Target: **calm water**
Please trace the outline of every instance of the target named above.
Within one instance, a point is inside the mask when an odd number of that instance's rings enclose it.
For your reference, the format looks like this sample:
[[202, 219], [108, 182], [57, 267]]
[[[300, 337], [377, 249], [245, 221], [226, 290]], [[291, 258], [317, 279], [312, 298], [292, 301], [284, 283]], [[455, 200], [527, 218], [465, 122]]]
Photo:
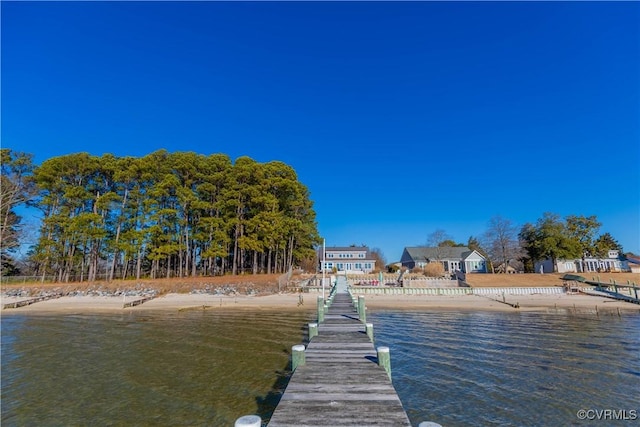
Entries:
[[[177, 313], [108, 315], [2, 316], [2, 426], [49, 425], [193, 425], [230, 426], [239, 415], [258, 413], [266, 420], [273, 410], [279, 390], [283, 388], [291, 345], [303, 342], [303, 327], [312, 316], [302, 313], [238, 312], [197, 311]], [[523, 313], [381, 312], [370, 314], [378, 344], [390, 346], [394, 384], [413, 424], [430, 419], [445, 426], [482, 425], [589, 425], [575, 416], [578, 409], [640, 410], [640, 314], [617, 317], [574, 316], [563, 314]], [[622, 422], [596, 421], [591, 425], [638, 425], [638, 420]]]

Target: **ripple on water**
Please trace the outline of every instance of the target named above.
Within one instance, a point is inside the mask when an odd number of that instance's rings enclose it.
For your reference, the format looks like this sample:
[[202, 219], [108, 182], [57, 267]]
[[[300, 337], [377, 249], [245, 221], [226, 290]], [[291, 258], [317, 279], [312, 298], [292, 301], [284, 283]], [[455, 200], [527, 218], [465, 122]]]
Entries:
[[230, 425], [240, 415], [256, 412], [268, 418], [275, 402], [272, 389], [278, 378], [278, 373], [287, 369], [290, 345], [299, 343], [303, 337], [301, 327], [309, 320], [307, 313], [273, 313], [194, 311], [181, 313], [129, 313], [124, 315], [8, 316], [2, 320], [2, 425], [84, 425], [90, 420], [99, 425]]
[[[310, 316], [304, 313], [246, 312], [218, 312], [207, 310], [156, 314], [131, 312], [121, 315], [11, 316], [2, 317], [2, 425], [83, 425], [92, 419], [94, 424], [159, 425], [231, 425], [239, 415], [258, 413], [267, 420], [283, 387], [281, 376], [287, 369], [291, 345], [299, 343], [304, 337], [303, 328]], [[390, 346], [394, 384], [414, 426], [427, 419], [448, 426], [471, 425], [576, 425], [575, 412], [581, 408], [606, 409], [637, 409], [638, 378], [640, 374], [640, 316], [601, 318], [576, 317], [569, 314], [520, 313], [392, 312], [371, 312], [377, 344]]]
[[530, 313], [386, 312], [382, 311], [369, 314], [368, 320], [374, 323], [377, 344], [391, 347], [392, 370], [394, 384], [414, 426], [425, 419], [448, 426], [465, 425], [569, 425], [577, 423], [576, 410], [583, 408], [637, 409], [637, 371], [640, 367], [638, 355], [640, 316], [602, 319]]

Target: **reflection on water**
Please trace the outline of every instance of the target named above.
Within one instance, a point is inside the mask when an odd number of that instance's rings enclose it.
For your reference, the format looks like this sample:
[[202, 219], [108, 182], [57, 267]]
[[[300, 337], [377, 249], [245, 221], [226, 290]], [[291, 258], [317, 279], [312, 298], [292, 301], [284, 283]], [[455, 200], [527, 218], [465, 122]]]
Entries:
[[2, 425], [106, 425], [232, 425], [234, 420], [241, 415], [256, 413], [271, 414], [277, 401], [268, 395], [279, 376], [287, 367], [291, 345], [301, 342], [308, 315], [304, 313], [226, 312], [199, 311], [178, 313], [69, 316], [6, 316], [2, 318]]
[[[240, 415], [257, 413], [267, 420], [276, 405], [283, 372], [287, 369], [291, 346], [303, 340], [303, 329], [311, 315], [305, 313], [195, 311], [155, 314], [135, 312], [119, 315], [2, 316], [2, 425], [196, 425], [229, 426]], [[604, 318], [534, 313], [380, 312], [368, 316], [375, 326], [376, 344], [390, 346], [394, 384], [414, 426], [428, 419], [446, 426], [479, 425], [588, 425], [575, 417], [578, 409], [640, 409], [638, 402], [640, 378], [640, 315]]]

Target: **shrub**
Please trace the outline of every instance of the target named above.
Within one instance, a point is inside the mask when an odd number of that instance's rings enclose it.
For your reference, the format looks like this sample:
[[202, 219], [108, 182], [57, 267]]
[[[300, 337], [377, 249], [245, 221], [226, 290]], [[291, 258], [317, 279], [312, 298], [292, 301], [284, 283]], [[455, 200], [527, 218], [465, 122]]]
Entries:
[[444, 275], [444, 269], [443, 265], [439, 262], [434, 262], [427, 264], [424, 269], [424, 274], [429, 277], [440, 277]]

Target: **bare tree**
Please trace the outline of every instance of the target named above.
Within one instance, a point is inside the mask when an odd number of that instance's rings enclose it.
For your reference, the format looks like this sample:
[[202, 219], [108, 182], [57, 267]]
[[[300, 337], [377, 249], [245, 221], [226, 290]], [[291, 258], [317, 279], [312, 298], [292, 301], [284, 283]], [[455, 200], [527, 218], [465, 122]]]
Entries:
[[509, 220], [498, 215], [491, 218], [488, 223], [488, 228], [483, 237], [484, 243], [483, 245], [487, 250], [490, 260], [495, 264], [502, 265], [505, 273], [511, 261], [520, 258], [522, 254], [521, 246], [518, 237], [518, 228]]
[[387, 263], [384, 255], [381, 250], [382, 249], [376, 248], [372, 248], [370, 252], [372, 257], [376, 262], [376, 270], [379, 271], [385, 271], [386, 269], [386, 263]]
[[435, 254], [437, 262], [441, 261], [442, 253], [441, 249], [442, 247], [441, 243], [448, 241], [452, 241], [452, 237], [443, 230], [442, 229], [438, 229], [433, 232], [427, 236], [427, 246], [435, 248]]

